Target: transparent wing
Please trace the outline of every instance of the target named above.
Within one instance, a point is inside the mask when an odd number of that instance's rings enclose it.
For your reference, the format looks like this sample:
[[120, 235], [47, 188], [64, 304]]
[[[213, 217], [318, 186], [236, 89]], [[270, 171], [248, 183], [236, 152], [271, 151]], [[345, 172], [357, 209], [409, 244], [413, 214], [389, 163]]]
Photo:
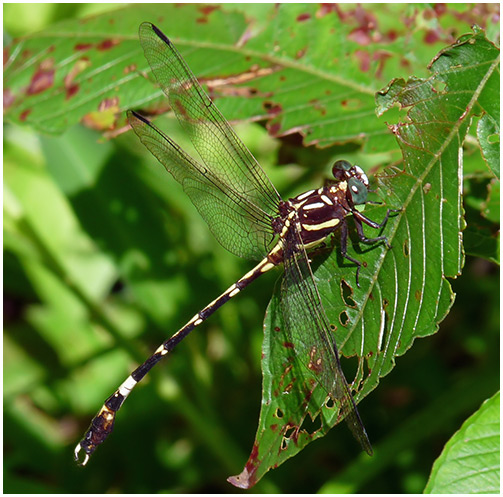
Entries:
[[366, 452], [372, 455], [372, 449], [363, 424], [357, 410], [349, 387], [342, 370], [335, 341], [318, 292], [305, 250], [302, 244], [300, 235], [297, 230], [291, 229], [284, 244], [285, 256], [284, 264], [285, 272], [281, 292], [281, 305], [287, 334], [294, 347], [297, 359], [318, 379], [318, 383], [324, 388], [326, 392], [340, 407], [340, 414], [346, 421], [355, 437]]
[[229, 124], [202, 88], [182, 57], [167, 37], [155, 26], [149, 23], [143, 23], [139, 29], [140, 41], [147, 59], [160, 86], [168, 97], [171, 106], [181, 125], [187, 133], [204, 163], [221, 185], [225, 185], [243, 198], [247, 198], [263, 213], [272, 216], [277, 214], [277, 206], [281, 199], [278, 193], [261, 167], [235, 133]]
[[149, 121], [133, 111], [128, 111], [128, 119], [135, 133], [152, 154], [156, 157], [181, 185], [208, 225], [217, 240], [228, 250], [238, 256], [253, 259], [261, 259], [268, 253], [273, 243], [274, 232], [271, 226], [272, 219], [262, 211], [248, 198], [222, 182], [220, 178], [192, 158], [173, 141]]

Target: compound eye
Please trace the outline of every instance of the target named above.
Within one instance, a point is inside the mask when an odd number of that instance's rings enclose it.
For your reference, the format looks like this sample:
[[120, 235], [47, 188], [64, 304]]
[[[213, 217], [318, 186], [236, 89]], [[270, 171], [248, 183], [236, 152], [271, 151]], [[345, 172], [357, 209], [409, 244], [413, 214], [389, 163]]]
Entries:
[[353, 177], [348, 180], [348, 187], [353, 203], [356, 205], [364, 204], [367, 200], [368, 190], [366, 186], [362, 182], [357, 179]]
[[348, 161], [344, 160], [339, 160], [334, 163], [332, 170], [332, 173], [335, 179], [339, 180], [343, 180], [347, 178], [348, 174], [347, 173], [352, 170], [352, 166]]

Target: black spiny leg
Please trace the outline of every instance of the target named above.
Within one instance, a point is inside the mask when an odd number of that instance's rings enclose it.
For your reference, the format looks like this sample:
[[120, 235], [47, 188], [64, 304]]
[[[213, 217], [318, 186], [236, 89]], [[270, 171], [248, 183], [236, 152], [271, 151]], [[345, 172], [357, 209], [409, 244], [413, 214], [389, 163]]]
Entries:
[[[384, 218], [381, 223], [377, 223], [368, 218], [360, 212], [358, 210], [354, 209], [352, 213], [356, 221], [360, 221], [359, 225], [361, 230], [361, 222], [363, 222], [368, 225], [375, 229], [383, 228], [387, 224], [390, 214], [394, 212], [400, 212], [402, 209], [388, 209]], [[374, 239], [366, 239], [362, 232], [363, 238], [359, 238], [363, 241], [367, 240], [368, 241], [373, 242], [385, 239], [387, 237], [378, 237]], [[358, 228], [358, 222], [357, 224], [357, 230]]]
[[[356, 277], [356, 281], [357, 287], [360, 287], [359, 282], [359, 274], [362, 263], [358, 260], [353, 258], [347, 254], [347, 245], [348, 229], [346, 221], [343, 219], [341, 222], [341, 228], [340, 226], [341, 231], [340, 240], [341, 245], [340, 252], [342, 257], [352, 262], [357, 265]], [[360, 225], [361, 228], [361, 222]]]
[[[375, 238], [367, 238], [363, 230], [362, 222], [375, 229], [383, 228], [387, 223], [390, 215], [393, 212], [400, 212], [400, 209], [388, 209], [384, 218], [380, 224], [368, 218], [356, 209], [352, 211], [358, 236], [361, 241], [367, 244], [375, 243], [381, 241], [385, 243], [387, 248], [390, 249], [391, 247], [388, 243], [387, 237], [383, 235]], [[348, 230], [346, 222], [341, 222], [341, 255], [357, 265], [356, 279], [357, 287], [360, 287], [359, 282], [359, 274], [362, 263], [348, 255], [347, 254], [347, 240]]]

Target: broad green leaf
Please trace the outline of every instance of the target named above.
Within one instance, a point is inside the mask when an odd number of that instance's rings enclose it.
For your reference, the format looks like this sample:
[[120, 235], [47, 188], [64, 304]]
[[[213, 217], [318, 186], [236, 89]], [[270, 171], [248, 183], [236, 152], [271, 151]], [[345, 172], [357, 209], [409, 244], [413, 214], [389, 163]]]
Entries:
[[[355, 286], [355, 269], [343, 261], [336, 249], [313, 261], [318, 288], [334, 330], [337, 344], [343, 356], [357, 358], [356, 373], [347, 379], [352, 385], [357, 402], [369, 394], [394, 366], [395, 358], [406, 353], [415, 339], [433, 334], [451, 306], [454, 297], [447, 279], [459, 275], [463, 264], [462, 235], [463, 222], [461, 202], [462, 152], [463, 141], [473, 115], [482, 112], [480, 102], [493, 92], [498, 80], [499, 51], [477, 29], [473, 34], [464, 36], [436, 56], [430, 65], [431, 76], [427, 79], [394, 80], [376, 96], [380, 115], [397, 104], [408, 111], [401, 122], [387, 125], [397, 139], [403, 155], [403, 167], [388, 171], [377, 179], [387, 207], [402, 209], [389, 222], [384, 232], [391, 246], [364, 247], [362, 243], [349, 252], [350, 256], [367, 262], [360, 275], [361, 289]], [[311, 441], [324, 435], [339, 421], [337, 406], [325, 407], [323, 391], [309, 386], [317, 380], [292, 356], [291, 348], [281, 333], [283, 326], [276, 293], [267, 313], [263, 351], [263, 395], [261, 415], [253, 449], [243, 472], [229, 481], [245, 488], [253, 486], [270, 468], [277, 466], [296, 453]], [[365, 210], [371, 219], [381, 220], [386, 210], [382, 208]], [[342, 359], [343, 370], [348, 360]]]
[[[500, 136], [499, 113], [499, 105], [498, 107], [498, 113], [496, 117], [486, 114], [479, 121], [477, 129], [480, 145], [483, 155], [489, 166], [497, 178], [500, 179]], [[498, 89], [498, 94], [493, 97], [495, 102], [499, 103], [499, 87]]]
[[499, 392], [483, 403], [477, 412], [467, 419], [446, 445], [440, 456], [435, 462], [427, 485], [424, 493], [447, 494], [483, 494], [500, 492], [500, 396]]
[[[452, 28], [445, 30], [438, 24], [422, 21], [423, 10], [412, 8], [407, 23], [389, 23], [390, 19], [398, 20], [403, 7], [389, 4], [369, 12], [360, 6], [329, 7], [312, 4], [291, 4], [274, 7], [268, 5], [256, 6], [253, 10], [237, 6], [165, 5], [134, 5], [84, 20], [65, 21], [42, 32], [18, 40], [6, 48], [6, 62], [4, 68], [4, 116], [10, 121], [29, 124], [44, 132], [61, 133], [77, 122], [112, 135], [122, 131], [125, 124], [124, 110], [135, 108], [154, 115], [166, 112], [168, 104], [154, 85], [137, 39], [138, 24], [147, 20], [156, 22], [176, 44], [194, 72], [206, 84], [227, 119], [267, 119], [270, 134], [284, 135], [299, 131], [305, 138], [305, 143], [325, 146], [352, 141], [364, 142], [369, 151], [387, 150], [395, 144], [375, 117], [373, 93], [394, 75], [406, 75], [413, 68], [423, 72], [423, 65], [441, 45], [442, 37], [452, 36]], [[418, 24], [413, 37], [409, 28], [412, 21]], [[437, 17], [432, 10], [428, 19]]]

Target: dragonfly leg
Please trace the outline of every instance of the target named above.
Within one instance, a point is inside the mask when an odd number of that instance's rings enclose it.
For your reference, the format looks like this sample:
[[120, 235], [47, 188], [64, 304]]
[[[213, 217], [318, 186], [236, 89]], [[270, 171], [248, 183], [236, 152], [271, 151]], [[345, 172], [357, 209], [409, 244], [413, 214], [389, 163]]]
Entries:
[[358, 288], [360, 288], [359, 281], [359, 275], [360, 269], [362, 265], [362, 262], [352, 257], [347, 254], [347, 247], [348, 229], [347, 224], [344, 219], [341, 223], [341, 230], [340, 241], [341, 245], [340, 252], [342, 257], [352, 262], [357, 265], [356, 278], [356, 283]]
[[390, 214], [396, 212], [400, 212], [400, 209], [388, 209], [386, 214], [384, 218], [381, 223], [377, 223], [368, 218], [360, 212], [356, 210], [353, 211], [354, 220], [359, 238], [362, 242], [367, 243], [373, 243], [383, 241], [386, 245], [389, 250], [391, 247], [389, 244], [386, 236], [381, 236], [373, 238], [367, 238], [364, 233], [363, 230], [362, 222], [370, 226], [375, 229], [379, 229], [384, 227], [387, 224]]

